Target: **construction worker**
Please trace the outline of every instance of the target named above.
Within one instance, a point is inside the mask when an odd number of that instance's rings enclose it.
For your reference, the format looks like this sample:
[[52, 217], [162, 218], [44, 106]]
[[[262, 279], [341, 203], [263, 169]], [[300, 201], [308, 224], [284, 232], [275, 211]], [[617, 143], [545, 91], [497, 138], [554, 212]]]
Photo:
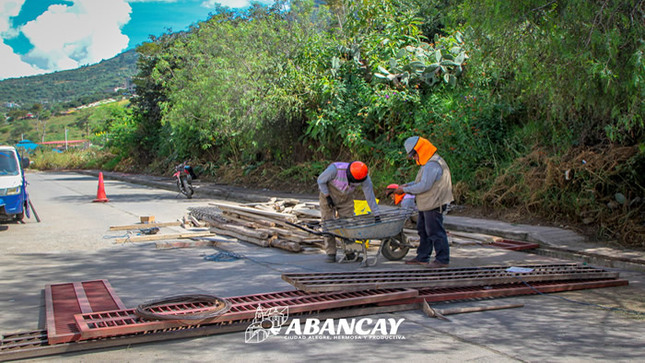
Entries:
[[[448, 165], [436, 152], [437, 148], [427, 139], [418, 136], [414, 136], [405, 140], [404, 145], [407, 155], [415, 160], [416, 164], [421, 166], [414, 182], [408, 183], [397, 188], [394, 193], [400, 195], [404, 193], [415, 195], [418, 211], [417, 229], [420, 239], [420, 244], [415, 258], [406, 261], [406, 264], [416, 264], [431, 268], [437, 268], [448, 267], [450, 258], [448, 238], [443, 223], [443, 214], [448, 206], [453, 200], [451, 174]], [[434, 261], [429, 262], [433, 249], [436, 253]]]
[[[321, 215], [322, 221], [338, 218], [347, 218], [354, 215], [354, 202], [352, 194], [358, 185], [362, 188], [365, 198], [372, 213], [378, 218], [379, 210], [376, 200], [371, 179], [368, 174], [368, 168], [362, 161], [355, 161], [351, 162], [335, 162], [329, 165], [319, 176], [317, 180], [318, 186], [320, 191], [319, 196]], [[325, 251], [327, 255], [326, 262], [336, 262], [336, 255], [337, 249], [336, 242], [336, 238], [332, 236], [325, 236]]]
[[386, 188], [385, 196], [391, 197], [395, 205], [399, 205], [402, 211], [403, 211], [407, 214], [413, 214], [405, 221], [404, 228], [416, 228], [417, 217], [415, 212], [417, 211], [416, 204], [416, 199], [414, 195], [410, 194], [395, 194], [394, 191], [400, 186], [397, 184], [389, 184]]
[[394, 191], [399, 188], [399, 184], [391, 184], [386, 187], [386, 196], [391, 197], [395, 204], [396, 205], [400, 205], [401, 208], [405, 209], [409, 209], [413, 210], [416, 209], [415, 196], [411, 194], [394, 194]]

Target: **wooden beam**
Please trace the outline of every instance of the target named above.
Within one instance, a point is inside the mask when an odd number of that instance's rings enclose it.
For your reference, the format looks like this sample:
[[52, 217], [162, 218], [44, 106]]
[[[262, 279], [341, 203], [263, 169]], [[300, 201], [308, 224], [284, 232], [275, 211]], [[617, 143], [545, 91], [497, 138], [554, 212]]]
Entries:
[[216, 228], [217, 227], [211, 227], [210, 230], [215, 233], [227, 236], [236, 238], [241, 241], [252, 243], [264, 247], [269, 247], [270, 243], [267, 239], [260, 239], [229, 230]]
[[182, 222], [178, 221], [173, 222], [161, 222], [153, 223], [137, 224], [117, 226], [110, 226], [108, 230], [129, 230], [146, 229], [155, 227], [176, 226], [180, 226]]
[[213, 205], [223, 210], [236, 211], [240, 211], [253, 214], [260, 215], [280, 220], [286, 220], [292, 222], [296, 222], [297, 220], [296, 216], [289, 214], [269, 211], [261, 210], [254, 208], [245, 207], [240, 205], [231, 204], [227, 203], [211, 202], [210, 205]]
[[187, 233], [179, 234], [165, 234], [133, 236], [129, 237], [115, 239], [115, 243], [136, 242], [141, 242], [161, 240], [176, 239], [190, 238], [199, 237], [212, 236], [212, 233], [210, 232]]

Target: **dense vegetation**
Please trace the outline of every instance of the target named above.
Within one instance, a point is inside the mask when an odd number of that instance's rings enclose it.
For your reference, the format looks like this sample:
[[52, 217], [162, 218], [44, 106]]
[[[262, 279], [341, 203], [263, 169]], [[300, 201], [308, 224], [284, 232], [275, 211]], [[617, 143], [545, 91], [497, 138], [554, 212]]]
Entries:
[[[77, 69], [57, 72], [49, 74], [9, 79], [0, 81], [0, 106], [6, 110], [6, 103], [14, 103], [18, 108], [26, 109], [35, 104], [41, 104], [60, 109], [79, 106], [121, 94], [128, 88], [131, 77], [137, 73], [136, 61], [137, 53], [133, 50], [123, 53], [111, 59], [103, 61], [97, 64], [84, 66]], [[115, 94], [115, 88], [123, 89]]]
[[273, 187], [281, 181], [292, 190], [298, 187], [315, 191], [315, 177], [330, 161], [360, 159], [369, 164], [378, 189], [391, 182], [409, 182], [418, 168], [404, 159], [402, 144], [406, 137], [419, 134], [430, 139], [451, 167], [458, 203], [519, 211], [524, 215], [537, 214], [561, 224], [591, 225], [604, 236], [633, 247], [645, 247], [645, 154], [643, 110], [645, 66], [643, 62], [645, 25], [643, 1], [533, 0], [502, 1], [490, 0], [329, 0], [324, 7], [305, 0], [295, 0], [270, 7], [256, 5], [243, 13], [221, 8], [207, 21], [196, 25], [188, 32], [167, 34], [138, 48], [138, 73], [132, 106], [102, 128], [110, 135], [109, 144], [121, 165], [143, 165], [158, 171], [179, 160], [191, 159], [201, 173], [223, 180]]

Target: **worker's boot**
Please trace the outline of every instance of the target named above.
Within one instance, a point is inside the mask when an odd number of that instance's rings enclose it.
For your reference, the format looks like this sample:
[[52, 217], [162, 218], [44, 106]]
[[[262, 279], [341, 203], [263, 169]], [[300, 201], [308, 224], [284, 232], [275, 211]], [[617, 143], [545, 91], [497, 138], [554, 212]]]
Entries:
[[325, 262], [330, 263], [335, 263], [336, 261], [336, 255], [334, 254], [328, 254], [325, 260]]

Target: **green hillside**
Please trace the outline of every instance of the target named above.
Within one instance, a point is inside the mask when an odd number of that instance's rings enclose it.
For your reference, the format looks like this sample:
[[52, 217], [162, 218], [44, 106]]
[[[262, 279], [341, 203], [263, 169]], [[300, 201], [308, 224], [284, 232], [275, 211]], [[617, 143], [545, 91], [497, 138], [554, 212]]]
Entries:
[[57, 72], [49, 74], [11, 79], [0, 81], [0, 107], [6, 108], [8, 103], [16, 104], [20, 107], [27, 108], [36, 103], [52, 105], [57, 103], [67, 107], [73, 107], [103, 99], [114, 95], [116, 88], [129, 88], [130, 80], [137, 70], [136, 63], [138, 57], [136, 51], [132, 50], [120, 54], [115, 57], [97, 64], [84, 66], [77, 69]]

